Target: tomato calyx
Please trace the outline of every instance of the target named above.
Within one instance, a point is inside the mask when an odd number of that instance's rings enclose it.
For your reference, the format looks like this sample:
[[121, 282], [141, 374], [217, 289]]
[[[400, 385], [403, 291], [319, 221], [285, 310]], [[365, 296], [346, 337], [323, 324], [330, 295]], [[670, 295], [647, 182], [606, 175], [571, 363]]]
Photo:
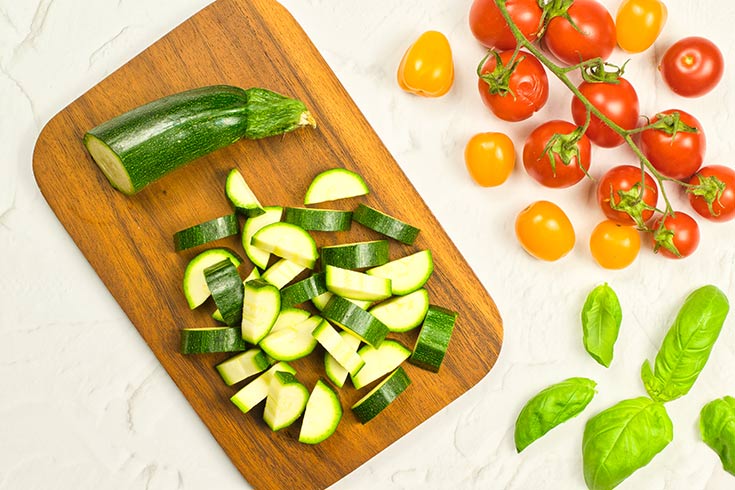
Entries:
[[[477, 76], [487, 84], [489, 93], [493, 95], [499, 95], [504, 96], [510, 93], [515, 99], [515, 95], [509, 85], [511, 76], [516, 68], [525, 58], [524, 56], [518, 56], [516, 51], [509, 61], [508, 65], [504, 65], [499, 52], [495, 50], [491, 50], [480, 62], [477, 68]], [[490, 56], [494, 56], [495, 60], [495, 67], [492, 71], [483, 73], [483, 68], [485, 64]]]
[[700, 130], [683, 122], [679, 112], [674, 112], [670, 114], [660, 113], [655, 116], [656, 120], [645, 127], [648, 129], [652, 129], [661, 131], [670, 136], [674, 139], [679, 132], [682, 132], [698, 134]]
[[542, 9], [542, 14], [539, 28], [537, 38], [540, 39], [546, 31], [549, 24], [555, 17], [562, 17], [568, 21], [573, 28], [579, 32], [581, 32], [579, 28], [571, 18], [568, 12], [569, 8], [573, 5], [574, 0], [538, 0], [539, 7]]
[[654, 252], [657, 253], [659, 249], [663, 248], [678, 257], [682, 256], [674, 243], [675, 232], [666, 227], [665, 222], [665, 218], [662, 218], [658, 227], [653, 231], [654, 247]]
[[605, 62], [600, 58], [596, 58], [582, 63], [579, 66], [583, 80], [589, 83], [600, 83], [619, 84], [619, 80], [624, 74], [628, 59], [621, 67], [611, 63]]
[[655, 210], [655, 208], [647, 204], [643, 198], [643, 188], [641, 183], [636, 183], [628, 190], [617, 190], [619, 200], [616, 201], [613, 189], [611, 187], [609, 207], [616, 211], [623, 212], [630, 216], [634, 221], [638, 229], [642, 231], [649, 231], [642, 214], [646, 211]]
[[556, 174], [556, 157], [558, 157], [565, 166], [569, 166], [574, 158], [580, 169], [584, 172], [587, 177], [591, 177], [583, 165], [579, 164], [581, 158], [578, 143], [584, 135], [586, 127], [580, 126], [570, 133], [566, 134], [555, 133], [551, 137], [544, 148], [543, 155], [546, 155], [550, 163], [554, 177]]
[[719, 216], [720, 212], [714, 210], [713, 205], [716, 202], [722, 207], [721, 199], [727, 187], [725, 183], [714, 175], [710, 176], [695, 174], [700, 182], [696, 185], [687, 186], [686, 193], [703, 198], [711, 215], [716, 217]]

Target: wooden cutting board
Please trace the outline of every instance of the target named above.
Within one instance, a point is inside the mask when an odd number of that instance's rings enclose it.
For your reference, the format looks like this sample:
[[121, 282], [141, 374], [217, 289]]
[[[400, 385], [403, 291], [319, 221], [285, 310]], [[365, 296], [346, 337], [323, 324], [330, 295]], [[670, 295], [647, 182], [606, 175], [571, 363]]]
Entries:
[[[283, 7], [271, 0], [219, 0], [187, 21], [67, 107], [47, 124], [36, 145], [33, 166], [38, 185], [54, 212], [177, 385], [248, 482], [257, 489], [296, 489], [323, 488], [339, 480], [472, 387], [490, 371], [498, 356], [502, 341], [501, 319], [491, 298], [296, 21]], [[198, 250], [174, 253], [171, 236], [179, 229], [232, 212], [223, 194], [224, 177], [233, 166], [238, 167], [264, 204], [299, 206], [310, 180], [319, 172], [339, 165], [361, 173], [373, 191], [368, 197], [330, 204], [336, 208], [351, 209], [360, 201], [381, 209], [423, 229], [413, 248], [391, 243], [392, 259], [428, 247], [434, 252], [435, 272], [427, 286], [432, 302], [458, 311], [460, 315], [441, 373], [435, 374], [405, 365], [413, 385], [369, 425], [360, 425], [348, 407], [363, 395], [348, 387], [339, 392], [346, 412], [336, 434], [316, 447], [298, 443], [298, 425], [273, 434], [262, 421], [262, 407], [245, 416], [228, 399], [240, 386], [226, 387], [213, 367], [228, 355], [182, 356], [178, 351], [180, 328], [213, 326], [211, 302], [191, 312], [181, 292], [182, 271]], [[129, 198], [111, 188], [80, 142], [85, 130], [134, 107], [172, 93], [209, 84], [229, 84], [243, 87], [260, 86], [303, 100], [315, 115], [319, 127], [265, 140], [240, 142], [179, 170]], [[321, 351], [294, 363], [299, 379], [310, 389], [323, 371]], [[318, 244], [377, 239], [377, 235], [356, 224], [351, 232], [315, 234]], [[231, 238], [216, 244], [241, 250], [238, 238]], [[417, 338], [414, 332], [401, 338], [409, 346]]]

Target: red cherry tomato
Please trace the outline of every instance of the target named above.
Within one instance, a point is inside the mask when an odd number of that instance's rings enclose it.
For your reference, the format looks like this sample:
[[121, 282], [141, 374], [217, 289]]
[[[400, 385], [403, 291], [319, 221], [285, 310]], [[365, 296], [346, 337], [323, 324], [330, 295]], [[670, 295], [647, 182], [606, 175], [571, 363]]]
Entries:
[[[535, 56], [525, 51], [519, 51], [517, 59], [518, 63], [513, 70], [508, 80], [507, 90], [492, 94], [490, 86], [483, 78], [478, 78], [478, 88], [484, 103], [500, 119], [513, 122], [527, 119], [544, 106], [548, 99], [549, 90], [548, 79], [544, 67]], [[492, 73], [497, 69], [496, 57], [491, 55], [481, 68], [481, 75]], [[499, 54], [502, 66], [509, 67], [514, 51], [505, 51]]]
[[[565, 144], [564, 139], [578, 128], [567, 121], [553, 120], [538, 126], [528, 137], [525, 143], [523, 153], [523, 162], [527, 173], [544, 186], [556, 188], [568, 187], [582, 180], [590, 166], [591, 145], [588, 138], [584, 135], [574, 144]], [[552, 147], [553, 155], [547, 153], [547, 146], [555, 134], [560, 136]], [[566, 153], [568, 160], [568, 164], [564, 163], [563, 157]], [[578, 152], [579, 158], [574, 154]]]
[[655, 168], [664, 175], [679, 180], [685, 180], [692, 176], [702, 165], [706, 148], [706, 140], [704, 132], [698, 120], [686, 112], [679, 110], [668, 110], [656, 115], [650, 122], [655, 123], [665, 118], [674, 122], [675, 118], [666, 116], [673, 116], [678, 113], [681, 122], [690, 127], [697, 129], [696, 133], [684, 131], [673, 127], [673, 123], [666, 130], [660, 129], [651, 129], [644, 131], [640, 134], [639, 147]]
[[700, 240], [700, 235], [699, 228], [695, 220], [688, 215], [682, 212], [676, 212], [675, 214], [667, 216], [663, 223], [663, 229], [661, 226], [661, 217], [657, 218], [652, 225], [653, 232], [651, 236], [654, 250], [664, 256], [669, 258], [680, 259], [691, 255], [696, 249]]
[[[517, 43], [494, 0], [474, 0], [469, 15], [469, 22], [472, 33], [479, 42], [488, 48], [500, 50], [514, 50]], [[510, 17], [529, 41], [533, 41], [537, 38], [536, 34], [541, 24], [542, 10], [539, 6], [537, 0], [507, 0], [506, 5]]]
[[716, 45], [707, 39], [700, 37], [688, 37], [677, 42], [667, 49], [659, 66], [663, 78], [667, 85], [676, 93], [685, 97], [699, 97], [711, 91], [721, 80], [724, 70], [724, 64], [723, 55]]
[[575, 0], [567, 12], [574, 25], [563, 16], [555, 17], [549, 22], [546, 33], [543, 38], [549, 51], [562, 62], [571, 66], [587, 60], [598, 57], [606, 60], [611, 54], [616, 44], [616, 31], [613, 19], [608, 10], [600, 3], [594, 0]]
[[[707, 219], [715, 221], [728, 221], [735, 218], [735, 170], [721, 165], [704, 166], [690, 179], [689, 184], [698, 186], [703, 182], [709, 181], [713, 184], [705, 194], [699, 194], [689, 191], [689, 202], [696, 212]], [[713, 178], [717, 179], [725, 188], [718, 187]]]
[[[619, 78], [618, 83], [598, 83], [582, 82], [578, 87], [581, 93], [599, 110], [607, 117], [624, 129], [629, 130], [633, 129], [637, 126], [639, 117], [639, 104], [636, 91], [630, 83], [623, 78]], [[610, 128], [597, 117], [592, 114], [590, 124], [586, 134], [592, 142], [599, 146], [610, 148], [618, 146], [624, 143], [623, 138]], [[579, 125], [584, 124], [586, 117], [586, 108], [576, 96], [572, 100], [571, 108], [574, 121]]]
[[[645, 177], [642, 201], [639, 201], [642, 172], [638, 166], [622, 165], [610, 169], [600, 180], [597, 191], [598, 202], [605, 215], [610, 219], [618, 223], [628, 225], [636, 224], [640, 225], [650, 220], [654, 212], [651, 208], [655, 208], [658, 198], [658, 187], [652, 177], [646, 173]], [[611, 204], [617, 207], [628, 205], [636, 219], [623, 210], [613, 208]]]

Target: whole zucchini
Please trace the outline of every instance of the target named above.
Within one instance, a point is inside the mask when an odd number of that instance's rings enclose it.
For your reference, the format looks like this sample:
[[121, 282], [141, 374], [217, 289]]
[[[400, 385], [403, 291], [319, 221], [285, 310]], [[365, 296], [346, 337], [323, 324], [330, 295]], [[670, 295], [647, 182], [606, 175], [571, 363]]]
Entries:
[[244, 138], [257, 139], [285, 133], [306, 125], [316, 126], [314, 120], [302, 102], [261, 88], [243, 89], [231, 86], [219, 85], [193, 89], [159, 99], [120, 115], [88, 131], [84, 137], [85, 146], [113, 187], [128, 195], [134, 194], [147, 185], [189, 162]]

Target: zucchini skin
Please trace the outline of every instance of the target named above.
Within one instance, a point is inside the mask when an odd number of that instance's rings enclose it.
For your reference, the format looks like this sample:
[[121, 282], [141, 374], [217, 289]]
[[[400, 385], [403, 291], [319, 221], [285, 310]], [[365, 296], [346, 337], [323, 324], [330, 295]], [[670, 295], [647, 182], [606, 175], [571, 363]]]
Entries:
[[129, 177], [129, 185], [122, 186], [108, 177], [114, 187], [126, 194], [133, 194], [172, 171], [202, 156], [234, 143], [242, 138], [257, 139], [284, 133], [314, 122], [302, 102], [259, 88], [246, 89], [224, 85], [197, 88], [156, 100], [113, 118], [88, 131], [84, 138], [85, 146], [90, 150], [90, 140], [96, 139], [103, 143], [117, 158]]

